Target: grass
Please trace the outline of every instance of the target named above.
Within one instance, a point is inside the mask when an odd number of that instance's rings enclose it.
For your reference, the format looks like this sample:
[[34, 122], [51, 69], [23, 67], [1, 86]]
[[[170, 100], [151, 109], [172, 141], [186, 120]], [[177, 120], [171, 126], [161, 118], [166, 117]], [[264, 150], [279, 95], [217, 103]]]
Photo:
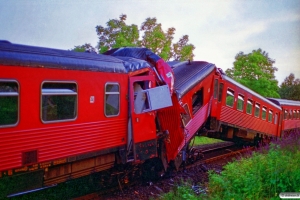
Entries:
[[279, 199], [279, 193], [284, 192], [300, 192], [300, 170], [299, 166], [300, 160], [300, 131], [292, 133], [289, 137], [283, 139], [279, 139], [266, 146], [261, 148], [259, 152], [254, 152], [251, 157], [241, 159], [230, 163], [226, 165], [220, 175], [210, 171], [209, 178], [209, 199]]
[[274, 141], [269, 145], [262, 147], [259, 151], [252, 153], [249, 152], [248, 156], [234, 161], [224, 166], [224, 169], [219, 175], [212, 171], [209, 172], [208, 194], [203, 194], [198, 196], [191, 190], [191, 186], [180, 187], [164, 195], [161, 199], [184, 199], [187, 192], [192, 195], [190, 199], [211, 199], [216, 200], [220, 199], [231, 200], [246, 199], [253, 200], [280, 199], [278, 195], [282, 192], [300, 192], [300, 140], [300, 131], [295, 131], [288, 137]]
[[221, 142], [225, 142], [223, 140], [211, 138], [203, 136], [196, 136], [194, 140], [191, 141], [191, 145], [197, 146], [199, 145], [212, 144]]

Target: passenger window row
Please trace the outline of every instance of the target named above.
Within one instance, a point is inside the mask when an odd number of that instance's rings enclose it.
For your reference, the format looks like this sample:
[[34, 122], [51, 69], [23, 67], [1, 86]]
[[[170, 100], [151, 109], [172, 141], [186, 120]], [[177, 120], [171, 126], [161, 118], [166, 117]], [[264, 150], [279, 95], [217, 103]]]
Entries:
[[284, 120], [293, 119], [300, 119], [300, 110], [285, 109], [284, 112]]
[[[250, 115], [253, 115], [258, 118], [262, 117], [261, 118], [262, 120], [266, 120], [271, 123], [277, 124], [278, 116], [277, 112], [274, 117], [274, 122], [273, 119], [273, 112], [270, 108], [268, 111], [267, 107], [263, 106], [261, 106], [259, 102], [255, 102], [255, 104], [252, 99], [247, 99], [246, 104], [246, 113]], [[234, 107], [234, 99], [235, 93], [233, 89], [228, 88], [227, 90], [226, 99], [226, 105], [232, 108]], [[244, 106], [245, 98], [243, 94], [238, 94], [237, 96], [237, 100], [236, 109], [242, 112], [244, 112]], [[260, 112], [261, 112], [261, 116], [260, 117]], [[268, 116], [267, 118], [267, 114], [268, 112]], [[253, 112], [254, 109], [254, 114]]]
[[[78, 88], [77, 83], [73, 82], [60, 82], [48, 81], [42, 83], [41, 94], [41, 121], [44, 123], [68, 121], [76, 120], [78, 113]], [[19, 121], [20, 99], [20, 87], [18, 82], [14, 80], [0, 80], [0, 127], [16, 126]], [[120, 107], [120, 88], [118, 83], [106, 83], [105, 88], [105, 96], [104, 113], [106, 117], [110, 117], [119, 115]]]

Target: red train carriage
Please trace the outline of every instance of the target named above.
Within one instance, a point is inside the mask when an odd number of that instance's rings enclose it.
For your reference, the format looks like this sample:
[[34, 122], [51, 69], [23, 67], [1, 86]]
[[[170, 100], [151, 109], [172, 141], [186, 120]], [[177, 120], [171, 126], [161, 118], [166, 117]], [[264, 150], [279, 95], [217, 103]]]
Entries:
[[174, 70], [175, 81], [174, 88], [175, 92], [172, 97], [173, 106], [158, 111], [158, 117], [162, 131], [167, 130], [169, 134], [168, 136], [169, 140], [165, 140], [166, 156], [168, 161], [175, 160], [175, 165], [179, 166], [182, 158], [181, 156], [177, 157], [180, 151], [185, 149], [185, 145], [188, 144], [192, 137], [194, 137], [197, 132], [207, 119], [210, 112], [212, 91], [212, 84], [216, 69], [215, 65], [210, 63], [198, 61], [189, 62], [171, 63], [169, 64], [174, 67], [173, 72]]
[[[153, 63], [138, 59], [125, 57], [121, 59], [106, 55], [100, 55], [92, 53], [81, 53], [52, 49], [11, 44], [7, 42], [0, 42], [0, 153], [0, 177], [15, 175], [15, 179], [28, 181], [26, 177], [30, 176], [31, 183], [26, 183], [18, 189], [25, 190], [49, 185], [110, 168], [117, 162], [142, 161], [157, 156], [157, 140], [155, 120], [156, 110], [171, 105], [170, 90], [167, 85], [161, 86], [156, 85], [157, 74], [153, 67], [161, 68], [169, 75], [159, 79], [171, 84], [173, 77], [163, 61], [147, 49], [136, 49]], [[157, 101], [154, 97], [159, 95], [164, 97], [164, 101]], [[17, 192], [16, 189], [9, 192]]]
[[298, 101], [289, 100], [283, 99], [267, 98], [271, 101], [282, 108], [281, 128], [281, 137], [285, 136], [287, 134], [291, 131], [295, 130], [296, 129], [300, 130], [300, 102]]
[[221, 132], [222, 137], [231, 138], [242, 138], [247, 140], [251, 140], [258, 135], [266, 137], [276, 137], [280, 136], [279, 131], [281, 127], [279, 121], [281, 114], [281, 108], [277, 105], [251, 90], [228, 77], [228, 76], [219, 74], [221, 75], [215, 77], [214, 81], [213, 104], [211, 112], [210, 128], [218, 133]]

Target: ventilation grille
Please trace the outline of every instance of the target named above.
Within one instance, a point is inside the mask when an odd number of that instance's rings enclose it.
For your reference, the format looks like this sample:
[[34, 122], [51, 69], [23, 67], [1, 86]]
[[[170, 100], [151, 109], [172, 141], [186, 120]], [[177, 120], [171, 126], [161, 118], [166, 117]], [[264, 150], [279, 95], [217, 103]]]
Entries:
[[34, 164], [32, 163], [37, 163], [37, 150], [32, 150], [34, 151], [23, 152], [22, 157], [22, 161], [23, 165]]

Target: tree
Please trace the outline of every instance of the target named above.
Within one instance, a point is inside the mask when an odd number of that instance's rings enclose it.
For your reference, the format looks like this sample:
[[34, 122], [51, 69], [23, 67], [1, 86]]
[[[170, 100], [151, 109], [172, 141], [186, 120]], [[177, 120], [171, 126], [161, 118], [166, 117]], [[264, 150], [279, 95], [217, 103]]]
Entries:
[[234, 65], [232, 69], [228, 69], [225, 71], [228, 76], [247, 87], [253, 90], [261, 95], [265, 97], [272, 97], [279, 98], [278, 89], [278, 82], [275, 78], [274, 72], [279, 69], [273, 66], [276, 60], [271, 59], [265, 51], [259, 50], [253, 50], [252, 53], [246, 54], [241, 52], [236, 55]]
[[71, 49], [72, 51], [81, 52], [95, 52], [96, 54], [96, 48], [94, 48], [91, 44], [87, 43], [83, 45], [80, 45], [76, 46], [72, 49]]
[[104, 27], [100, 25], [96, 26], [96, 30], [99, 40], [98, 44], [98, 48], [100, 53], [103, 53], [112, 48], [117, 48], [126, 46], [130, 46], [135, 47], [133, 46], [138, 46], [139, 32], [138, 28], [135, 24], [130, 25], [126, 25], [125, 20], [126, 22], [127, 16], [128, 15], [123, 14], [118, 18], [120, 19], [114, 19], [110, 20], [106, 23], [107, 27], [105, 29]]
[[184, 35], [179, 41], [178, 43], [174, 44], [173, 45], [173, 50], [174, 52], [172, 56], [173, 56], [175, 60], [181, 60], [179, 61], [189, 60], [193, 60], [194, 54], [193, 55], [193, 50], [195, 49], [194, 45], [190, 44], [188, 44], [189, 38], [188, 40], [188, 35]]
[[298, 78], [295, 79], [295, 76], [292, 72], [290, 75], [286, 77], [284, 81], [280, 86], [279, 91], [279, 95], [280, 93], [281, 98], [285, 99], [294, 100], [300, 100], [300, 79]]
[[161, 57], [166, 60], [168, 60], [172, 57], [171, 48], [171, 44], [174, 37], [173, 36], [175, 33], [175, 28], [169, 28], [166, 34], [162, 29], [162, 26], [159, 22], [158, 24], [156, 18], [147, 18], [145, 22], [143, 22], [141, 27], [141, 31], [144, 31], [144, 35], [142, 36], [142, 40], [140, 41], [140, 45], [141, 47], [145, 47], [152, 50], [153, 52], [157, 54]]
[[101, 54], [113, 48], [123, 47], [127, 46], [138, 47], [144, 47], [148, 48], [161, 57], [165, 60], [175, 59], [176, 60], [193, 60], [194, 55], [192, 51], [196, 48], [192, 44], [188, 44], [189, 40], [188, 36], [184, 35], [177, 43], [173, 44], [172, 43], [176, 29], [172, 27], [168, 28], [166, 32], [164, 32], [160, 23], [157, 23], [157, 18], [148, 18], [142, 23], [140, 31], [143, 34], [140, 41], [140, 33], [137, 25], [127, 25], [126, 23], [127, 15], [123, 14], [118, 19], [114, 19], [110, 20], [106, 23], [107, 27], [99, 26], [101, 25], [96, 26], [96, 30], [99, 40], [98, 45], [98, 49]]

